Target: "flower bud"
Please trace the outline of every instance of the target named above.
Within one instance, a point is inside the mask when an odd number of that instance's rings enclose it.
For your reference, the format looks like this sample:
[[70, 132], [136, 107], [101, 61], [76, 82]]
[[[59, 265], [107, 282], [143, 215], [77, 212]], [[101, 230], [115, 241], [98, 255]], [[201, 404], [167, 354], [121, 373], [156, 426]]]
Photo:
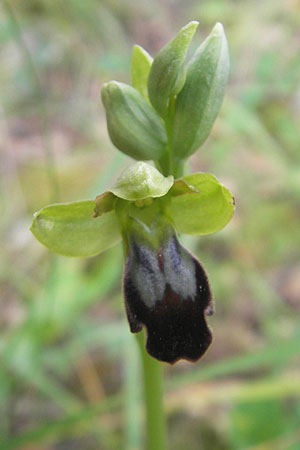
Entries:
[[180, 30], [173, 40], [172, 40], [160, 50], [154, 59], [150, 71], [148, 81], [148, 90], [150, 101], [159, 114], [165, 118], [167, 114], [168, 103], [170, 97], [178, 94], [184, 85], [186, 73], [184, 64], [187, 51], [190, 43], [198, 25], [198, 22], [192, 21]]
[[131, 86], [115, 81], [110, 81], [104, 85], [101, 92], [102, 100], [106, 110], [108, 132], [113, 143], [117, 148], [131, 157], [138, 160], [156, 160], [161, 158], [165, 149], [167, 141], [166, 132], [161, 120], [139, 92]]
[[131, 84], [146, 100], [149, 103], [147, 84], [148, 77], [152, 62], [152, 58], [145, 49], [138, 45], [134, 45], [132, 50], [131, 67]]
[[229, 58], [227, 42], [223, 27], [220, 23], [217, 23], [211, 33], [199, 48], [190, 62], [187, 69], [187, 77], [183, 88], [177, 97], [175, 107], [173, 127], [173, 138], [172, 142], [174, 155], [180, 159], [184, 159], [195, 152], [204, 142], [209, 134], [218, 113], [220, 109], [229, 72]]

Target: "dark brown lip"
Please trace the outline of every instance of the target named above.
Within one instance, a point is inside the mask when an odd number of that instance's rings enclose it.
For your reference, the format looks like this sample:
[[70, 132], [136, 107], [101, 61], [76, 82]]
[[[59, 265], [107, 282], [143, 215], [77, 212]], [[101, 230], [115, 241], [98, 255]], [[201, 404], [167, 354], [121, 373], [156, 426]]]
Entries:
[[[149, 354], [159, 360], [173, 364], [182, 359], [193, 362], [197, 361], [207, 350], [212, 340], [212, 334], [206, 322], [206, 311], [213, 312], [212, 297], [208, 280], [205, 270], [198, 260], [181, 245], [174, 231], [158, 249], [153, 248], [150, 244], [144, 241], [140, 241], [133, 236], [130, 242], [125, 269], [124, 282], [124, 291], [126, 311], [132, 333], [139, 332], [144, 325], [147, 330], [147, 339], [146, 348]], [[194, 291], [189, 285], [195, 286]]]

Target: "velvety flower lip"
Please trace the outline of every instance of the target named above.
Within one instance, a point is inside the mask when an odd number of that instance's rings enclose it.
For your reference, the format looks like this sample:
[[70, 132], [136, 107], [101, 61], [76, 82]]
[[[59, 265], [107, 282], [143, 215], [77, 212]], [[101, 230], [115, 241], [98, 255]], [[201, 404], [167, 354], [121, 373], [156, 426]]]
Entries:
[[129, 245], [124, 278], [124, 289], [126, 310], [131, 330], [135, 333], [140, 331], [144, 325], [147, 330], [147, 342], [146, 347], [149, 354], [159, 360], [173, 364], [180, 359], [196, 361], [205, 353], [212, 340], [212, 334], [206, 322], [205, 316], [213, 312], [212, 296], [207, 276], [200, 262], [183, 247], [177, 238], [175, 230], [170, 225], [161, 242], [159, 248], [155, 248], [146, 240], [132, 233], [127, 241]]

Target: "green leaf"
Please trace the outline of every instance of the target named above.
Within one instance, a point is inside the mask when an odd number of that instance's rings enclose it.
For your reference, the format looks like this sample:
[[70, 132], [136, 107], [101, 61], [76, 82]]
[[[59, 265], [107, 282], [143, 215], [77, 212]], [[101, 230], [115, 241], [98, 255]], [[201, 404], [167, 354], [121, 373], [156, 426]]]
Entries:
[[166, 146], [167, 140], [166, 132], [161, 120], [138, 91], [132, 87], [123, 83], [111, 81], [102, 86], [102, 100], [106, 110], [107, 125], [109, 134], [113, 143], [119, 150], [137, 160], [153, 160], [160, 159], [164, 152]]
[[150, 101], [159, 114], [165, 118], [167, 114], [168, 103], [170, 97], [178, 94], [183, 87], [185, 80], [186, 72], [184, 64], [187, 51], [194, 34], [198, 25], [198, 21], [192, 21], [180, 30], [173, 40], [172, 40], [160, 50], [154, 59], [150, 71], [148, 81], [148, 90]]
[[220, 109], [229, 73], [229, 65], [230, 67], [228, 48], [227, 42], [223, 27], [220, 23], [217, 23], [211, 33], [199, 48], [188, 65], [186, 81], [183, 88], [177, 97], [175, 107], [173, 127], [173, 151], [175, 156], [180, 159], [183, 159], [194, 153], [204, 142], [209, 134], [218, 113]]
[[152, 62], [153, 58], [142, 47], [138, 45], [134, 45], [132, 50], [131, 69], [131, 84], [147, 101], [149, 103], [147, 84], [148, 77]]
[[117, 219], [114, 211], [107, 212], [100, 217], [94, 218], [93, 213], [95, 205], [94, 201], [87, 200], [77, 202], [61, 204], [54, 204], [46, 207], [35, 213], [32, 225], [31, 230], [35, 237], [43, 244], [53, 252], [67, 256], [90, 256], [101, 252], [112, 246], [121, 239]]
[[157, 169], [143, 162], [137, 162], [137, 163], [125, 170], [118, 179], [114, 187], [108, 190], [118, 197], [126, 200], [133, 201], [142, 200], [148, 198], [162, 197], [168, 192], [173, 184], [174, 180], [173, 176], [164, 177]]
[[230, 220], [234, 211], [234, 199], [231, 193], [211, 174], [199, 172], [182, 177], [184, 181], [198, 189], [200, 193], [188, 193], [178, 196], [172, 197], [171, 208], [171, 214], [176, 228], [179, 233], [194, 234], [206, 234], [215, 232], [223, 228]]

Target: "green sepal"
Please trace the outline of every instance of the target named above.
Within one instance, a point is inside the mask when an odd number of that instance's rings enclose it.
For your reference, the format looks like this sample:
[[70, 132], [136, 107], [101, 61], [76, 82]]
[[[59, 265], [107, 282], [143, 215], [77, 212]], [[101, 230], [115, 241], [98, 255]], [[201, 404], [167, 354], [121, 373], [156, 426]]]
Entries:
[[153, 160], [160, 159], [164, 152], [167, 140], [166, 132], [161, 120], [152, 108], [138, 91], [129, 85], [115, 81], [110, 81], [103, 86], [101, 92], [102, 100], [106, 110], [107, 126], [110, 137], [113, 143], [119, 150], [137, 160]]
[[234, 199], [229, 190], [218, 181], [216, 177], [208, 173], [197, 172], [183, 177], [183, 180], [190, 185], [195, 187], [199, 192], [193, 192], [171, 197], [171, 204], [170, 213], [175, 225], [176, 230], [180, 233], [193, 234], [204, 234], [213, 233], [223, 228], [230, 220], [234, 211]]
[[227, 41], [222, 24], [217, 23], [211, 33], [199, 48], [190, 62], [187, 69], [187, 74], [185, 84], [183, 88], [176, 98], [173, 126], [173, 139], [172, 141], [174, 156], [180, 159], [184, 159], [195, 152], [204, 142], [209, 134], [218, 113], [220, 109], [229, 73], [229, 68], [230, 64]]
[[149, 103], [147, 84], [148, 77], [153, 59], [145, 49], [138, 45], [134, 45], [132, 50], [131, 67], [131, 84], [146, 100]]
[[90, 200], [69, 203], [50, 205], [35, 213], [32, 225], [30, 229], [36, 238], [49, 249], [56, 253], [67, 256], [77, 257], [94, 255], [103, 251], [112, 246], [122, 239], [119, 229], [118, 221], [114, 210], [106, 213], [100, 217], [94, 218], [93, 213], [95, 205], [94, 201]]
[[98, 195], [95, 200], [95, 206], [93, 214], [93, 217], [98, 217], [105, 213], [112, 211], [114, 208], [116, 197], [110, 192], [105, 192], [105, 193]]
[[169, 99], [170, 97], [178, 94], [181, 90], [185, 82], [186, 73], [185, 64], [185, 59], [188, 48], [198, 25], [198, 21], [192, 21], [182, 28], [174, 38], [160, 50], [154, 59], [150, 71], [148, 79], [148, 92], [151, 103], [160, 115], [164, 118], [166, 118]]
[[122, 173], [113, 187], [108, 190], [116, 196], [129, 201], [135, 201], [150, 198], [162, 197], [167, 194], [173, 184], [174, 180], [173, 176], [164, 177], [157, 169], [143, 162], [138, 162], [127, 169]]

